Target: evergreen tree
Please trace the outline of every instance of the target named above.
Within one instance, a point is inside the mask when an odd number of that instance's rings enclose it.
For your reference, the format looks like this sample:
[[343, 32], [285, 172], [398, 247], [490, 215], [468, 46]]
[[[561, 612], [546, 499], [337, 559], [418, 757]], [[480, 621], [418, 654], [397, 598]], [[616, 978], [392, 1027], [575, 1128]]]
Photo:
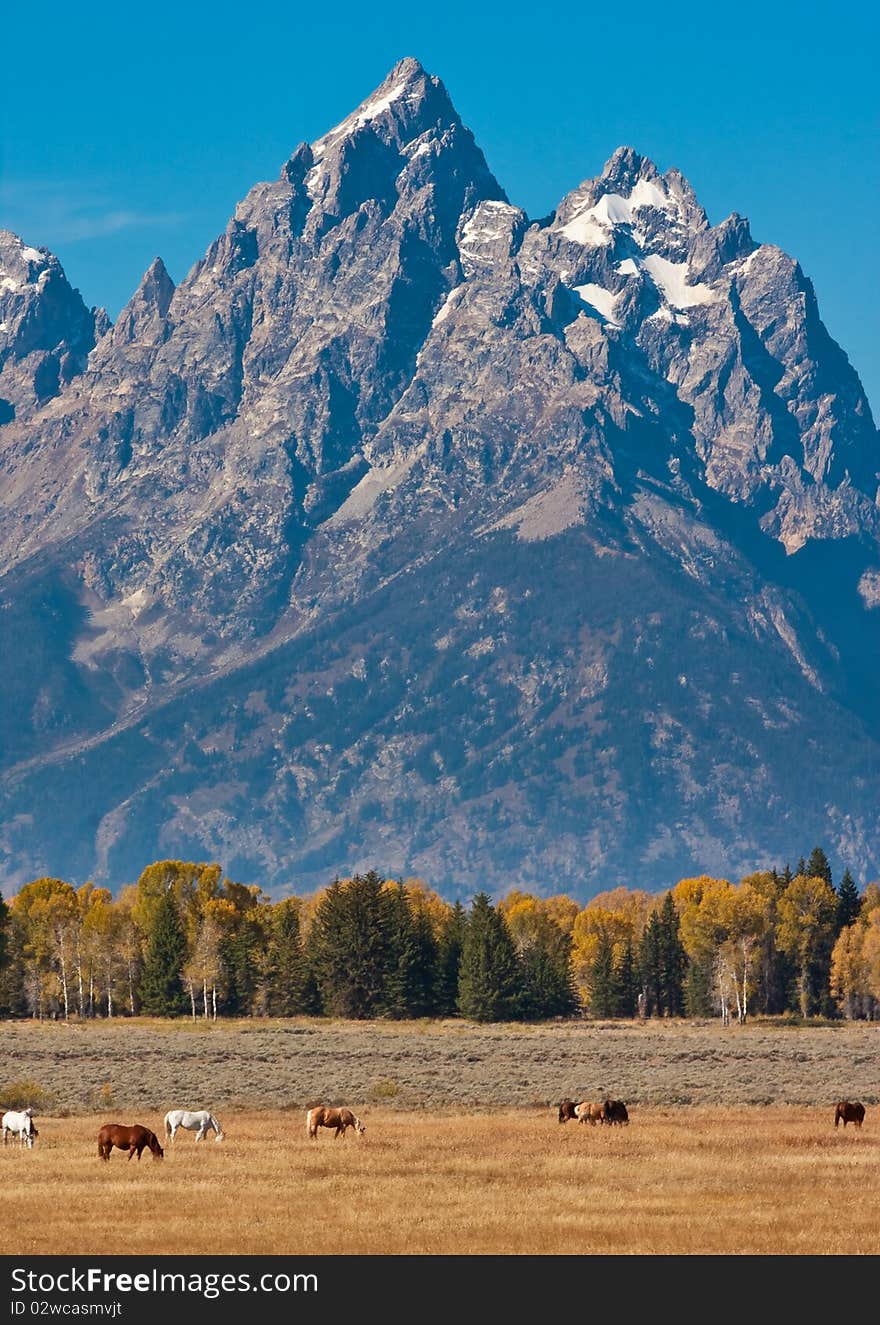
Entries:
[[596, 1018], [609, 1018], [616, 1014], [616, 994], [613, 952], [613, 944], [610, 936], [604, 930], [599, 936], [595, 955], [590, 974], [590, 1011]]
[[474, 899], [465, 929], [460, 966], [458, 1005], [461, 1016], [477, 1021], [496, 1021], [513, 1019], [516, 1015], [521, 981], [516, 951], [503, 917], [492, 905], [487, 894], [481, 892]]
[[638, 1002], [639, 984], [636, 959], [631, 941], [627, 940], [619, 961], [614, 970], [612, 997], [613, 1015], [628, 1018], [636, 1016]]
[[790, 884], [794, 876], [790, 866], [787, 862], [781, 876], [782, 891]]
[[435, 1005], [434, 991], [436, 980], [437, 947], [427, 916], [422, 913], [414, 914], [407, 896], [404, 884], [400, 880], [390, 894], [386, 894], [388, 911], [388, 964], [384, 1005], [386, 1015], [396, 1018], [404, 1018], [430, 1015]]
[[691, 962], [687, 969], [684, 987], [684, 1001], [687, 1016], [703, 1018], [713, 1015], [712, 983], [711, 975], [704, 965], [698, 962]]
[[306, 1012], [306, 986], [308, 974], [301, 936], [298, 899], [283, 899], [273, 910], [269, 931], [266, 966], [266, 988], [267, 1011], [270, 1016], [288, 1017]]
[[639, 968], [642, 986], [645, 996], [645, 1014], [662, 1016], [664, 1012], [663, 994], [664, 988], [664, 960], [663, 956], [664, 940], [663, 930], [658, 912], [654, 910], [645, 927], [639, 949]]
[[519, 954], [522, 981], [519, 1004], [519, 1015], [528, 1020], [571, 1016], [577, 1011], [579, 1004], [571, 969], [571, 938], [550, 916], [542, 915], [536, 920], [533, 933]]
[[861, 912], [862, 898], [848, 868], [846, 868], [838, 890], [838, 907], [836, 921], [836, 928], [837, 936], [844, 929], [855, 923]]
[[312, 963], [325, 1011], [332, 1015], [363, 1019], [381, 1015], [385, 1006], [389, 956], [389, 904], [380, 878], [374, 870], [364, 876], [356, 875], [345, 883], [336, 882], [327, 890], [317, 908], [312, 926], [310, 950]]
[[684, 1014], [684, 979], [687, 962], [686, 954], [680, 938], [679, 918], [671, 892], [667, 892], [659, 913], [659, 951], [661, 990], [660, 997], [663, 1014], [667, 1016], [680, 1016]]
[[795, 876], [803, 876], [806, 872], [806, 865], [803, 855], [798, 860], [795, 872]]
[[220, 953], [225, 976], [226, 989], [222, 1002], [223, 1011], [228, 1014], [246, 1016], [256, 1011], [261, 985], [264, 979], [268, 941], [259, 908], [252, 907], [242, 913], [232, 933], [226, 936], [221, 944]]
[[467, 920], [467, 915], [460, 902], [456, 902], [447, 920], [439, 941], [436, 968], [435, 1010], [439, 1016], [452, 1017], [458, 1013], [458, 991], [461, 956]]
[[157, 900], [152, 915], [152, 925], [148, 934], [140, 985], [140, 1004], [143, 1012], [158, 1016], [175, 1016], [187, 1011], [187, 1000], [181, 979], [181, 972], [186, 959], [186, 940], [174, 899], [170, 891], [166, 889]]
[[818, 877], [824, 880], [828, 885], [833, 887], [833, 882], [831, 868], [824, 850], [819, 846], [814, 846], [804, 870], [799, 869], [799, 873], [805, 872], [810, 877]]

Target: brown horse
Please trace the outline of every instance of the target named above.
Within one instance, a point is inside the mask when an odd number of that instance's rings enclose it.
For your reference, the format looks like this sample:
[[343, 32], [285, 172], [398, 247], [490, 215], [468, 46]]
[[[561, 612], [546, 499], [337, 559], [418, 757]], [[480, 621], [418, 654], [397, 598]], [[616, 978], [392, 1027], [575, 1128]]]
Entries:
[[310, 1139], [317, 1139], [318, 1127], [335, 1128], [335, 1138], [344, 1137], [347, 1127], [354, 1127], [357, 1134], [365, 1133], [365, 1126], [353, 1112], [347, 1107], [339, 1107], [319, 1106], [309, 1110], [306, 1117], [307, 1134]]
[[165, 1153], [155, 1134], [151, 1130], [140, 1125], [129, 1126], [112, 1123], [103, 1125], [98, 1132], [98, 1154], [104, 1160], [109, 1160], [111, 1151], [114, 1146], [122, 1150], [128, 1150], [129, 1162], [135, 1153], [139, 1162], [144, 1148], [149, 1148], [155, 1158], [162, 1159]]
[[842, 1119], [844, 1128], [848, 1122], [853, 1122], [857, 1128], [861, 1128], [865, 1114], [865, 1108], [861, 1102], [839, 1101], [836, 1106], [835, 1117], [835, 1129]]
[[569, 1120], [574, 1120], [577, 1116], [575, 1110], [576, 1106], [572, 1100], [566, 1098], [558, 1105], [558, 1122], [561, 1124]]

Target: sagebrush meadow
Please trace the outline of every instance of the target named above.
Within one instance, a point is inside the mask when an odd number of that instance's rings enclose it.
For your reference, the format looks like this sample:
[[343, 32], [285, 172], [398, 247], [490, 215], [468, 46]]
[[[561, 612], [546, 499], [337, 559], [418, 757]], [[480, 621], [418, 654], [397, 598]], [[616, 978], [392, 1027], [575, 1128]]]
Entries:
[[[348, 1254], [526, 1253], [557, 1254], [728, 1253], [873, 1254], [880, 1199], [878, 1028], [872, 1024], [819, 1028], [638, 1023], [468, 1026], [462, 1023], [349, 1023], [321, 1020], [205, 1026], [145, 1020], [108, 1026], [25, 1023], [3, 1026], [5, 1068], [46, 1091], [34, 1150], [0, 1150], [5, 1214], [20, 1253], [92, 1253], [123, 1220], [140, 1253], [203, 1253], [205, 1229], [192, 1210], [211, 1209], [211, 1251], [229, 1255], [314, 1252], [314, 1210]], [[141, 1122], [161, 1134], [166, 1158], [130, 1160], [117, 1151], [106, 1165], [97, 1157], [96, 1130], [108, 1121]], [[605, 1089], [628, 1101], [629, 1127], [558, 1124], [555, 1104], [564, 1093], [598, 1094]], [[306, 1138], [305, 1107], [319, 1098], [349, 1102], [368, 1126], [364, 1136]], [[172, 1145], [161, 1133], [164, 1111], [175, 1104], [212, 1107], [226, 1133], [220, 1144], [181, 1132]], [[834, 1128], [834, 1102], [842, 1092], [863, 1099], [867, 1112], [863, 1130]]]

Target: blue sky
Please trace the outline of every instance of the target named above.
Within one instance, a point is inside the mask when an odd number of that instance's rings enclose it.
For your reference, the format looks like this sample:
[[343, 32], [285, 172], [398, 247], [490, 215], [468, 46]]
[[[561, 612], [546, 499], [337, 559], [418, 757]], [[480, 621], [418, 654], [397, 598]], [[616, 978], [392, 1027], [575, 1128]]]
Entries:
[[234, 205], [255, 181], [274, 177], [299, 141], [317, 137], [351, 110], [404, 55], [414, 55], [444, 82], [509, 197], [534, 216], [544, 215], [578, 182], [597, 173], [616, 146], [627, 142], [665, 168], [675, 165], [689, 178], [713, 223], [735, 209], [749, 217], [756, 239], [776, 243], [797, 258], [816, 287], [824, 320], [861, 375], [876, 414], [880, 405], [878, 232], [880, 111], [875, 63], [880, 37], [876, 5], [791, 3], [684, 4], [486, 4], [450, 2], [420, 9], [413, 5], [335, 2], [331, 5], [185, 3], [63, 5], [51, 0], [39, 9], [19, 9], [4, 20], [3, 88], [0, 111], [0, 223], [56, 251], [86, 299], [117, 313], [156, 253], [178, 280], [224, 227]]

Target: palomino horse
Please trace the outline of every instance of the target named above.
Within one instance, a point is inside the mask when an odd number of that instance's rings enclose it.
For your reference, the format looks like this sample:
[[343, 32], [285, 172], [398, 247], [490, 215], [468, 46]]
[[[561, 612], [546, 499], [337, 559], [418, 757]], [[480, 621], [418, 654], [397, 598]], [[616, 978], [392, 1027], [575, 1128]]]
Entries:
[[165, 1134], [173, 1143], [177, 1130], [182, 1127], [187, 1130], [196, 1131], [196, 1142], [205, 1139], [207, 1132], [212, 1129], [215, 1133], [215, 1142], [223, 1141], [224, 1133], [215, 1117], [207, 1110], [191, 1111], [178, 1109], [167, 1112], [164, 1119]]
[[865, 1114], [864, 1105], [860, 1102], [841, 1101], [836, 1104], [835, 1121], [835, 1129], [842, 1119], [845, 1128], [848, 1122], [853, 1122], [857, 1128], [861, 1128]]
[[4, 1113], [0, 1122], [2, 1129], [3, 1145], [6, 1146], [8, 1134], [17, 1135], [20, 1146], [25, 1145], [29, 1148], [33, 1147], [34, 1139], [38, 1134], [33, 1122], [33, 1111], [30, 1107], [22, 1111], [8, 1111]]
[[310, 1139], [317, 1139], [318, 1127], [335, 1128], [335, 1137], [342, 1135], [343, 1139], [347, 1128], [353, 1126], [357, 1134], [365, 1133], [365, 1126], [353, 1112], [348, 1107], [339, 1107], [319, 1106], [309, 1110], [306, 1117], [307, 1134]]
[[576, 1104], [567, 1098], [560, 1103], [558, 1111], [558, 1122], [563, 1123], [569, 1120], [576, 1120], [582, 1123], [589, 1123], [594, 1125], [605, 1121], [605, 1104], [585, 1101]]
[[149, 1148], [155, 1159], [162, 1159], [165, 1153], [155, 1134], [149, 1129], [140, 1125], [129, 1126], [112, 1123], [103, 1125], [98, 1132], [98, 1154], [104, 1160], [109, 1161], [111, 1151], [114, 1146], [122, 1150], [128, 1150], [129, 1162], [136, 1152], [139, 1162], [144, 1148]]

